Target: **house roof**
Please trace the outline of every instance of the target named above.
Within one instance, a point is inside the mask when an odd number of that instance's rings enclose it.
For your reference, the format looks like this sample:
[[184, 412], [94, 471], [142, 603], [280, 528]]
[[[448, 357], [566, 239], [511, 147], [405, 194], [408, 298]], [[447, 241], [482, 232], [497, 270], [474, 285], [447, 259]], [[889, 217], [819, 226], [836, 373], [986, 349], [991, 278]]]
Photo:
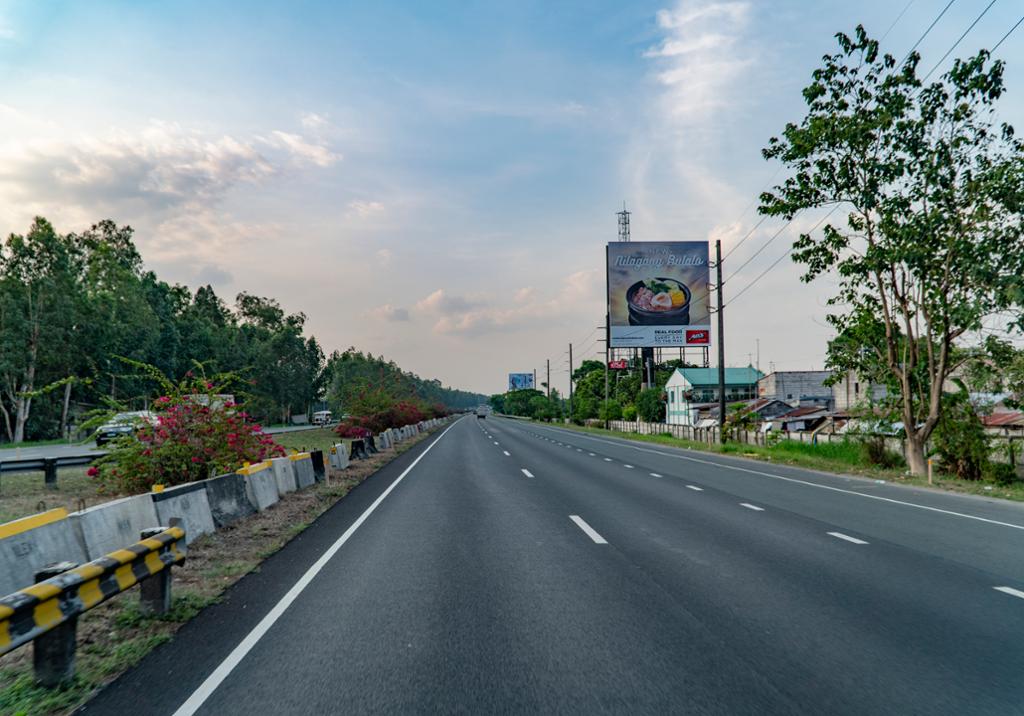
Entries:
[[799, 407], [777, 417], [776, 420], [789, 420], [803, 418], [813, 415], [820, 414], [824, 415], [828, 413], [827, 409], [819, 406], [807, 406], [803, 407]]
[[[716, 387], [718, 383], [718, 367], [710, 368], [676, 368], [675, 373], [680, 373], [684, 379], [694, 387], [703, 386]], [[765, 374], [749, 366], [740, 368], [725, 367], [725, 385], [754, 385]]]
[[1024, 412], [1018, 411], [1011, 411], [1009, 412], [997, 412], [990, 415], [984, 415], [980, 417], [983, 424], [988, 427], [1024, 426]]

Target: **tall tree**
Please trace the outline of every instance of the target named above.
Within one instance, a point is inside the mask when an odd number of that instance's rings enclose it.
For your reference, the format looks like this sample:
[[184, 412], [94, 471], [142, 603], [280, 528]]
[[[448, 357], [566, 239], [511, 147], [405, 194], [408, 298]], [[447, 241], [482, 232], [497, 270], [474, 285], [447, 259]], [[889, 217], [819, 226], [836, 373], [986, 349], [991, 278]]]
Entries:
[[[917, 75], [918, 55], [913, 52], [901, 66], [858, 26], [853, 37], [838, 33], [839, 52], [826, 57], [803, 94], [809, 111], [800, 124], [788, 124], [780, 138], [772, 138], [763, 156], [781, 161], [793, 174], [781, 185], [761, 195], [761, 213], [791, 219], [804, 209], [834, 206], [846, 208], [845, 226], [828, 223], [819, 238], [804, 233], [794, 244], [793, 259], [805, 266], [805, 282], [835, 271], [841, 289], [829, 302], [836, 310], [828, 319], [840, 335], [881, 335], [883, 339], [865, 344], [879, 369], [898, 387], [902, 420], [906, 431], [908, 464], [914, 475], [926, 472], [924, 446], [941, 418], [943, 384], [959, 364], [953, 354], [957, 339], [980, 326], [985, 317], [1008, 308], [1020, 293], [1024, 264], [1021, 215], [1024, 208], [1024, 150], [1008, 125], [997, 125], [993, 107], [1003, 92], [1003, 62], [991, 62], [986, 50], [967, 60], [957, 60], [941, 80], [925, 86]], [[833, 366], [842, 368], [843, 357], [833, 352]]]

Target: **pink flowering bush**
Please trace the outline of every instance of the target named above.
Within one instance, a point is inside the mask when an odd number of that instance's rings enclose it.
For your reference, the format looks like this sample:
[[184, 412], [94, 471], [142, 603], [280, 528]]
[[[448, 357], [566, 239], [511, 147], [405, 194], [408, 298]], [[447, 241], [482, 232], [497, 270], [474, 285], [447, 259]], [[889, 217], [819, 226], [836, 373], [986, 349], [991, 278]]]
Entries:
[[88, 472], [103, 488], [124, 492], [149, 491], [154, 484], [175, 485], [192, 482], [236, 470], [244, 464], [284, 455], [286, 451], [261, 429], [260, 425], [249, 420], [248, 414], [237, 405], [220, 397], [230, 376], [220, 379], [197, 378], [189, 374], [177, 386], [163, 381], [163, 388], [168, 392], [155, 400], [151, 408], [157, 417], [152, 424], [144, 424], [137, 428], [134, 437], [121, 438], [113, 443], [111, 451]]

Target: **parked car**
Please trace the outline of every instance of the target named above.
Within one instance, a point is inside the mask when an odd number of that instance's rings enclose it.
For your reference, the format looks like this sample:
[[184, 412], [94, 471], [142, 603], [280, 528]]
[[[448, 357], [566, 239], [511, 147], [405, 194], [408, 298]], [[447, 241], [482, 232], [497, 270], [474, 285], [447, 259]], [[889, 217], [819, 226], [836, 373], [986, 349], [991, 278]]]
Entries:
[[157, 415], [149, 410], [117, 413], [112, 419], [98, 428], [95, 437], [97, 446], [102, 446], [111, 441], [127, 435], [133, 435], [140, 426], [148, 424], [153, 426], [157, 421]]

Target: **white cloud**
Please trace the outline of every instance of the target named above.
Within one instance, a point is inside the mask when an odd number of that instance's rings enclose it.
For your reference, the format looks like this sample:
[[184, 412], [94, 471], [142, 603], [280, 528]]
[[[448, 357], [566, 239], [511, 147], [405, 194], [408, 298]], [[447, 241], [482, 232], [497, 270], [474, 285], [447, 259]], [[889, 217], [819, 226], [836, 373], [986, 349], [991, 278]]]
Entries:
[[353, 219], [364, 219], [374, 215], [380, 214], [385, 209], [384, 204], [378, 201], [356, 200], [348, 202], [346, 213], [346, 218]]
[[403, 322], [410, 321], [411, 317], [408, 309], [400, 307], [394, 307], [389, 304], [385, 304], [370, 311], [370, 315], [375, 318], [392, 322]]
[[301, 159], [306, 160], [321, 167], [327, 167], [342, 159], [341, 155], [330, 150], [327, 146], [311, 142], [299, 135], [276, 130], [271, 135], [276, 139], [276, 143], [271, 141], [271, 145], [282, 146], [295, 156]]
[[311, 131], [320, 130], [328, 125], [327, 116], [312, 112], [307, 112], [300, 117], [300, 122], [305, 129]]
[[378, 261], [381, 266], [386, 266], [390, 264], [393, 257], [393, 252], [389, 249], [383, 248], [376, 251], [375, 255]]
[[0, 41], [10, 41], [16, 39], [16, 34], [12, 27], [4, 20], [0, 17]]

